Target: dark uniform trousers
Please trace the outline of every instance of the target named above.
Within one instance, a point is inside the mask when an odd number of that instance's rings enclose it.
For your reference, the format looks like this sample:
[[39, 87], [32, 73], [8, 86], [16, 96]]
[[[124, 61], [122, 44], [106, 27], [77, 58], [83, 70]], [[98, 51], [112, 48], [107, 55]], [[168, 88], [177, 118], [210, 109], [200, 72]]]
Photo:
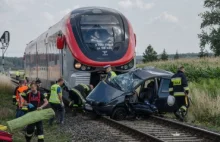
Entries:
[[189, 89], [187, 80], [184, 73], [182, 71], [178, 71], [175, 75], [172, 76], [171, 81], [169, 85], [169, 92], [171, 96], [172, 94], [175, 98], [175, 109], [174, 113], [178, 112], [180, 109], [186, 111], [189, 106], [189, 99], [187, 95], [189, 94]]
[[25, 138], [26, 136], [26, 141], [29, 142], [30, 142], [31, 139], [34, 133], [35, 129], [35, 126], [37, 128], [38, 142], [44, 142], [43, 128], [43, 124], [42, 121], [41, 121], [34, 123], [27, 126], [26, 130], [26, 134]]
[[56, 116], [52, 118], [49, 120], [49, 123], [51, 126], [55, 118], [58, 118], [60, 115], [59, 121], [56, 122], [62, 123], [64, 121], [65, 109], [65, 108], [60, 105], [62, 104], [58, 104], [50, 103], [51, 108], [53, 109], [56, 115]]

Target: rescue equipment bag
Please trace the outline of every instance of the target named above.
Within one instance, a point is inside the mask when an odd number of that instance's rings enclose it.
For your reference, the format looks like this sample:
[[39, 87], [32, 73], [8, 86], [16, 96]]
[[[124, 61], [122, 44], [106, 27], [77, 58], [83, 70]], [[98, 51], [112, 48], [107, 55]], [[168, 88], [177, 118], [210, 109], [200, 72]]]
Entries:
[[12, 121], [7, 121], [7, 124], [10, 131], [12, 132], [17, 129], [22, 128], [23, 128], [27, 125], [31, 124], [44, 120], [48, 120], [54, 117], [55, 115], [55, 111], [54, 113], [53, 109], [49, 108], [49, 109], [38, 110], [30, 112], [16, 119], [10, 120]]

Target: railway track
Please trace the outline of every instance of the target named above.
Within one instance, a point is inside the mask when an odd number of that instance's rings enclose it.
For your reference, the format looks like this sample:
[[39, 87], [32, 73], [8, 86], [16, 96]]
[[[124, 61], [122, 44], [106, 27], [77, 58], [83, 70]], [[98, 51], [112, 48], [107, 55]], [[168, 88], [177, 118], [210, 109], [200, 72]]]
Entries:
[[[103, 117], [99, 120], [109, 127], [109, 131], [114, 134], [114, 136], [118, 137], [123, 138], [123, 141], [129, 141], [158, 142], [216, 142], [220, 141], [220, 134], [196, 127], [183, 123], [155, 116], [152, 116], [147, 119], [143, 120], [127, 121], [129, 120], [121, 121], [115, 121], [107, 117]], [[14, 85], [18, 85], [18, 81], [14, 78], [11, 78], [11, 80]]]
[[19, 82], [18, 80], [17, 80], [13, 77], [11, 77], [11, 81], [13, 85], [17, 86]]
[[219, 142], [220, 140], [220, 134], [216, 133], [203, 129], [188, 125], [184, 123], [174, 121], [154, 116], [151, 116], [150, 118], [143, 120], [127, 121], [129, 120], [121, 121], [115, 121], [106, 117], [102, 117], [101, 120], [102, 121], [108, 125], [112, 127], [114, 127], [120, 130], [128, 135], [132, 135], [132, 136], [140, 141], [148, 142]]

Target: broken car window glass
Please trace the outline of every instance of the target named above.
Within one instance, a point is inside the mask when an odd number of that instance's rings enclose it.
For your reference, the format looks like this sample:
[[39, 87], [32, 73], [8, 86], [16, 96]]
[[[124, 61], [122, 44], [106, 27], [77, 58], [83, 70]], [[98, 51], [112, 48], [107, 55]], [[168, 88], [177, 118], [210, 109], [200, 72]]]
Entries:
[[139, 78], [134, 74], [130, 72], [131, 73], [127, 73], [119, 75], [112, 79], [109, 83], [111, 85], [112, 85], [117, 88], [125, 92], [128, 92], [133, 90], [135, 86], [136, 87], [139, 83], [141, 83], [143, 80]]

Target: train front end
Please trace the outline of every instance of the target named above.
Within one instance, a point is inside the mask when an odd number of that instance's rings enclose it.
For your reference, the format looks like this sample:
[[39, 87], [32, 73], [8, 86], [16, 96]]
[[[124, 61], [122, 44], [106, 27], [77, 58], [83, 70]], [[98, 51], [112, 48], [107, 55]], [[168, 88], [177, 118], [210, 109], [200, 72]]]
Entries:
[[[103, 67], [103, 66], [107, 65], [111, 65], [113, 70], [118, 74], [125, 72], [127, 72], [135, 67], [135, 55], [136, 37], [134, 33], [131, 25], [124, 15], [114, 10], [106, 8], [91, 8], [83, 8], [75, 10], [71, 12], [70, 17], [67, 23], [66, 41], [67, 41], [70, 50], [74, 58], [73, 65], [74, 71], [72, 75], [72, 84], [83, 83], [89, 83], [95, 85], [98, 83], [105, 73]], [[87, 79], [84, 78], [87, 76]]]

